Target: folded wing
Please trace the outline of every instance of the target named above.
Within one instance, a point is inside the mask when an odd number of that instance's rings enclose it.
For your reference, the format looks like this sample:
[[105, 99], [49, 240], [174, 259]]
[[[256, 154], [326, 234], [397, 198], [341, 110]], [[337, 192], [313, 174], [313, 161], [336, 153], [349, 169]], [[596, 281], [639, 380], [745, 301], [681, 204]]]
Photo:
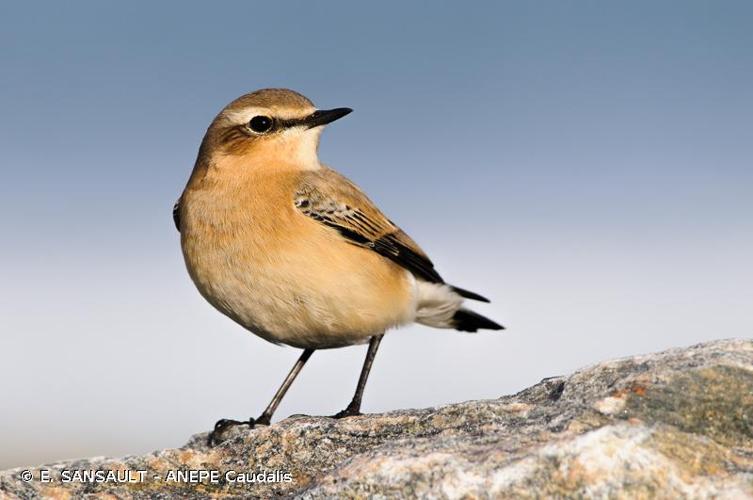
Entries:
[[432, 283], [445, 283], [431, 261], [419, 246], [404, 232], [387, 218], [362, 191], [346, 178], [333, 170], [324, 168], [304, 174], [295, 198], [295, 206], [304, 214], [336, 230], [350, 243], [370, 249], [391, 260], [409, 271], [417, 277]]

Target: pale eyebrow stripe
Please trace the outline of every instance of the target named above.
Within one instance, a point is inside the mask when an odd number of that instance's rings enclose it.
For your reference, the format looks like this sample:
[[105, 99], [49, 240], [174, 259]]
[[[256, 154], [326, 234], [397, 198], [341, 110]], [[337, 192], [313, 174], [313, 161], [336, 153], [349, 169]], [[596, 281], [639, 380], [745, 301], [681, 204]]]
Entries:
[[270, 109], [264, 108], [252, 107], [234, 111], [224, 111], [224, 117], [232, 123], [239, 124], [246, 124], [252, 117], [261, 115], [271, 117], [280, 122], [293, 122], [301, 120], [308, 116], [312, 113], [316, 111], [316, 107], [309, 110], [300, 110], [284, 109], [276, 112]]

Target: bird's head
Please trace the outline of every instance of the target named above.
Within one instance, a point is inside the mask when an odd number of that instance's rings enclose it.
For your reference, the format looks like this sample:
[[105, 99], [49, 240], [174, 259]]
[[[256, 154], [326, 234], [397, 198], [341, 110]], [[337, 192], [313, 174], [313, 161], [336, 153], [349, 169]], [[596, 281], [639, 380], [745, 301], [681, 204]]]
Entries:
[[351, 108], [339, 108], [324, 110], [317, 109], [309, 99], [299, 93], [286, 89], [262, 89], [242, 96], [228, 104], [217, 116], [210, 125], [202, 145], [202, 154], [215, 160], [219, 157], [244, 157], [249, 160], [286, 162], [304, 169], [319, 167], [317, 152], [320, 134], [324, 126], [350, 113]]

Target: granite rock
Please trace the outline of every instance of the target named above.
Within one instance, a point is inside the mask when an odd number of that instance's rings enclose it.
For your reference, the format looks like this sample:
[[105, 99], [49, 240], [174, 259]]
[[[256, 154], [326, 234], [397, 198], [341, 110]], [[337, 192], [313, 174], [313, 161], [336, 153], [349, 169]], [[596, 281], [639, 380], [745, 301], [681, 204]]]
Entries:
[[[728, 340], [600, 363], [565, 377], [553, 377], [514, 395], [418, 410], [404, 410], [338, 420], [321, 417], [297, 417], [252, 430], [240, 426], [229, 431], [221, 445], [209, 449], [206, 444], [207, 433], [195, 435], [184, 447], [117, 459], [100, 457], [0, 472], [0, 498], [173, 498], [239, 497], [364, 498], [430, 497], [435, 498], [524, 498], [528, 497], [627, 498], [753, 498], [753, 340]], [[80, 475], [98, 470], [101, 478], [110, 471], [110, 481], [84, 481]], [[25, 469], [33, 475], [31, 482], [21, 479]], [[39, 480], [44, 471], [52, 478], [48, 483]]]

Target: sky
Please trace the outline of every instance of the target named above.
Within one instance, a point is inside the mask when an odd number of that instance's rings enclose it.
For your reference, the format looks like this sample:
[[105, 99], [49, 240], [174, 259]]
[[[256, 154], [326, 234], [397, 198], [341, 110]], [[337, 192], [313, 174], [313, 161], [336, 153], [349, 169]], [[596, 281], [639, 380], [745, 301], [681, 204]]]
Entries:
[[[300, 352], [270, 344], [242, 329], [203, 301], [186, 273], [170, 211], [190, 173], [204, 131], [215, 114], [236, 96], [263, 87], [291, 87], [324, 108], [353, 107], [355, 112], [327, 128], [322, 139], [320, 158], [358, 183], [392, 220], [419, 242], [448, 281], [493, 299], [474, 308], [508, 327], [506, 331], [469, 334], [412, 326], [387, 333], [363, 399], [366, 413], [429, 406], [515, 393], [545, 377], [566, 374], [602, 360], [729, 337], [749, 337], [753, 331], [753, 68], [752, 4], [740, 1], [514, 2], [83, 2], [7, 2], [0, 5], [0, 343], [1, 364], [0, 469], [90, 455], [120, 456], [182, 445], [192, 433], [208, 430], [218, 418], [258, 416]], [[349, 403], [366, 349], [360, 346], [315, 353], [277, 412], [277, 419], [296, 413], [331, 415]]]

